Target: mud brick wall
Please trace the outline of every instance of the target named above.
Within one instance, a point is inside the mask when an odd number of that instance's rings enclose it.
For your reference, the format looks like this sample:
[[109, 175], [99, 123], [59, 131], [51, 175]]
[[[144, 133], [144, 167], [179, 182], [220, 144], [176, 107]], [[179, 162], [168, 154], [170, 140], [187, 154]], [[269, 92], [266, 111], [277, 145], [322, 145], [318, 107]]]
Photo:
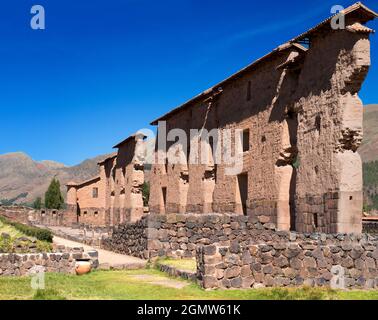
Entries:
[[292, 241], [283, 237], [281, 241], [271, 241], [264, 244], [240, 245], [237, 241], [233, 241], [230, 246], [209, 245], [197, 248], [197, 264], [199, 280], [204, 288], [247, 288], [296, 286], [300, 285], [317, 286], [329, 286], [335, 273], [332, 269], [333, 265], [341, 267], [344, 272], [344, 280], [345, 288], [378, 288], [378, 252], [377, 239], [366, 235], [361, 236], [345, 235], [317, 235], [300, 235], [296, 238], [292, 237]]

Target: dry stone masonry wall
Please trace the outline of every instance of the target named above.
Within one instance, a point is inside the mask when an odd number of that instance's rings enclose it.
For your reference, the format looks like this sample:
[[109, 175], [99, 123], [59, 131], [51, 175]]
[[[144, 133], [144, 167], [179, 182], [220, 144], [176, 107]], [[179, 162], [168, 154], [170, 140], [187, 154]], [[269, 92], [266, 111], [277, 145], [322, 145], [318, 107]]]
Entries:
[[44, 272], [59, 273], [75, 273], [76, 260], [87, 260], [91, 262], [92, 268], [97, 268], [99, 264], [98, 261], [98, 256], [96, 252], [90, 252], [86, 253], [80, 248], [75, 249], [61, 248], [57, 250], [62, 252], [29, 254], [18, 254], [8, 253], [0, 254], [0, 276], [16, 276], [31, 275], [36, 267], [43, 267]]
[[378, 287], [378, 273], [377, 269], [378, 255], [377, 241], [369, 241], [367, 237], [359, 238], [340, 236], [336, 237], [325, 236], [317, 240], [305, 239], [296, 239], [292, 241], [268, 242], [264, 244], [257, 244], [245, 246], [241, 246], [236, 242], [226, 247], [214, 245], [199, 247], [197, 253], [198, 274], [203, 288], [237, 288], [298, 286], [302, 285], [313, 286], [330, 286], [332, 281], [339, 279], [341, 288], [364, 288], [369, 289]]

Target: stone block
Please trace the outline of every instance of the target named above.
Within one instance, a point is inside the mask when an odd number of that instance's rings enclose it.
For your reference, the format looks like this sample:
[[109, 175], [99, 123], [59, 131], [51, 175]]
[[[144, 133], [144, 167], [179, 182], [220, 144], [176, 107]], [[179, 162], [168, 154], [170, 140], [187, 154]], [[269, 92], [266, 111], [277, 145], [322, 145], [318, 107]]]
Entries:
[[241, 268], [238, 266], [234, 266], [225, 270], [224, 278], [225, 277], [227, 279], [238, 277], [241, 273]]

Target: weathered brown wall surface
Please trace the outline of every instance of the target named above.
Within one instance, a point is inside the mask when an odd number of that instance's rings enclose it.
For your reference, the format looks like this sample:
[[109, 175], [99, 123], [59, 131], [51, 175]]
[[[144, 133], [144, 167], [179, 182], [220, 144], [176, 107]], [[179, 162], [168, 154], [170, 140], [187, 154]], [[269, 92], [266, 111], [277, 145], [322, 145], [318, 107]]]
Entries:
[[[67, 211], [71, 214], [79, 214], [77, 222], [81, 224], [95, 226], [111, 226], [119, 224], [123, 222], [134, 222], [140, 219], [144, 214], [142, 188], [144, 181], [143, 153], [144, 149], [141, 145], [145, 135], [139, 134], [130, 137], [116, 146], [118, 150], [117, 154], [110, 157], [99, 163], [99, 177], [93, 179], [89, 181], [78, 184], [72, 183], [67, 185]], [[96, 187], [98, 191], [98, 198], [93, 197], [93, 190]]]
[[[362, 18], [357, 15], [346, 16], [346, 29], [332, 30], [326, 25], [310, 35], [308, 49], [294, 42], [282, 45], [270, 54], [203, 94], [203, 99], [196, 98], [174, 112], [159, 119], [166, 122], [166, 132], [178, 128], [184, 130], [189, 137], [191, 129], [249, 129], [249, 149], [243, 153], [243, 168], [241, 173], [247, 178], [247, 198], [244, 204], [241, 177], [224, 174], [228, 164], [214, 164], [213, 158], [203, 165], [186, 163], [165, 165], [161, 162], [152, 166], [150, 207], [151, 213], [231, 213], [244, 214], [276, 224], [280, 230], [296, 230], [302, 232], [362, 232], [362, 174], [361, 161], [357, 151], [362, 139], [362, 102], [357, 95], [370, 65], [370, 49], [369, 34], [371, 30], [357, 23]], [[191, 147], [167, 142], [167, 150], [175, 148], [182, 152], [189, 151]], [[157, 149], [156, 157], [166, 151]]]

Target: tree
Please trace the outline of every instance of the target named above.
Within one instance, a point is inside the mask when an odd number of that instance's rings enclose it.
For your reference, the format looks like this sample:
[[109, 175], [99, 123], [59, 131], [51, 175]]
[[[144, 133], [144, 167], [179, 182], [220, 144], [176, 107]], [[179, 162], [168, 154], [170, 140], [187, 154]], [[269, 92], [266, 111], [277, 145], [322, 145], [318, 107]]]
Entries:
[[58, 210], [63, 208], [64, 206], [64, 201], [60, 188], [60, 181], [55, 178], [53, 178], [47, 191], [45, 194], [45, 207], [48, 209], [56, 209]]
[[37, 210], [43, 209], [42, 208], [42, 201], [41, 197], [37, 197], [35, 201], [33, 203], [33, 208]]

